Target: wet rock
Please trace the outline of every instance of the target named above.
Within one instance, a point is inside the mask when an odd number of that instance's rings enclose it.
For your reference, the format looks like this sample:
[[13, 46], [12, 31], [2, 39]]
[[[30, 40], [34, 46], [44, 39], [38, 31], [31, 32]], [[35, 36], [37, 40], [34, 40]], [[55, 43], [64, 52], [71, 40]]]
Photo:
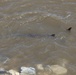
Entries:
[[38, 64], [36, 65], [37, 69], [37, 75], [51, 75], [52, 74], [51, 69], [47, 68], [49, 67], [42, 64]]
[[20, 75], [36, 75], [36, 71], [35, 68], [31, 67], [21, 67], [21, 71]]
[[67, 69], [61, 66], [57, 65], [53, 65], [49, 66], [48, 64], [47, 68], [50, 72], [50, 74], [60, 75], [65, 74], [67, 73]]
[[10, 70], [7, 72], [11, 75], [19, 75], [19, 72], [16, 71], [11, 69], [12, 70]]
[[4, 68], [0, 68], [0, 75], [10, 75]]
[[5, 74], [7, 73], [4, 68], [0, 68], [0, 75]]
[[38, 70], [44, 70], [44, 68], [42, 64], [37, 64], [36, 66]]

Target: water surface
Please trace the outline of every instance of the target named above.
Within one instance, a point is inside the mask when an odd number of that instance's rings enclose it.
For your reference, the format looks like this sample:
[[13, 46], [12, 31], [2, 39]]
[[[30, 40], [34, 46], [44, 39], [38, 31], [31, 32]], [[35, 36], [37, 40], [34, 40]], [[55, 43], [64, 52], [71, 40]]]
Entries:
[[[76, 25], [75, 27], [76, 21], [76, 1], [74, 0], [0, 0], [0, 67], [5, 67], [3, 68], [9, 69], [14, 68], [12, 69], [17, 69], [22, 66], [30, 66], [34, 67], [37, 64], [49, 65], [58, 64], [67, 68], [68, 70], [68, 74], [66, 75], [76, 75]], [[70, 27], [71, 27], [72, 27], [72, 31], [70, 33], [65, 30]], [[56, 36], [54, 37], [50, 37], [48, 36], [52, 34], [56, 34]]]

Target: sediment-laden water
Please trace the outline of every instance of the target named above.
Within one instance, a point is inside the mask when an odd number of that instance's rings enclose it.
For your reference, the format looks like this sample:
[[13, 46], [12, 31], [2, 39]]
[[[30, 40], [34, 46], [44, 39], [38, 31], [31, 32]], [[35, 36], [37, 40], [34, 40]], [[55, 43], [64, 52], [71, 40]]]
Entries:
[[[67, 68], [68, 72], [68, 74], [66, 75], [76, 75], [76, 1], [74, 0], [0, 0], [0, 67], [5, 67], [3, 68], [9, 69], [14, 68], [12, 69], [17, 69], [22, 66], [30, 66], [34, 67], [36, 64], [51, 65], [57, 64]], [[66, 29], [70, 28], [68, 27], [72, 27], [71, 33], [70, 31], [69, 33]], [[53, 34], [55, 34], [55, 36], [50, 36]]]

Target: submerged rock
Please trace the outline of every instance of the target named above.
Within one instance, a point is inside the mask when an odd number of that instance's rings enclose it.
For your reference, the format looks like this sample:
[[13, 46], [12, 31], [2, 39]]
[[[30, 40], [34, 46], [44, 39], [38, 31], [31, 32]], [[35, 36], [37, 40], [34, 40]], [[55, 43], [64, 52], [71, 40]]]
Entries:
[[56, 75], [60, 75], [65, 74], [67, 73], [67, 69], [61, 66], [57, 65], [53, 65], [49, 66], [48, 64], [47, 69], [47, 70], [51, 71], [49, 72]]
[[36, 71], [35, 68], [31, 67], [21, 67], [21, 71], [20, 75], [36, 75]]
[[38, 70], [44, 70], [44, 68], [42, 64], [37, 64], [36, 66]]
[[53, 65], [49, 66], [51, 65], [44, 66], [41, 64], [37, 64], [36, 66], [38, 71], [34, 70], [36, 69], [32, 67], [22, 67], [20, 68], [20, 72], [18, 72], [12, 69], [8, 71], [7, 72], [4, 68], [0, 68], [0, 75], [37, 75], [35, 74], [40, 75], [63, 75], [67, 74], [67, 69], [64, 67], [57, 65]]

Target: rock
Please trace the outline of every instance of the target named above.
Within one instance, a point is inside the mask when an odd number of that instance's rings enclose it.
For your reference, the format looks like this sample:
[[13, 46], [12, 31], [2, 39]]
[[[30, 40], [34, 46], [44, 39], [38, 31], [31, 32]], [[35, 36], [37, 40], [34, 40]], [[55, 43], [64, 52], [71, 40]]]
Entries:
[[0, 75], [10, 75], [4, 68], [0, 68]]
[[0, 74], [1, 75], [12, 75], [8, 73], [4, 73], [6, 74]]
[[4, 68], [0, 68], [0, 75], [2, 73], [6, 73], [5, 69]]
[[35, 68], [31, 67], [21, 67], [21, 74], [19, 75], [36, 75], [36, 71]]
[[44, 70], [44, 68], [42, 64], [37, 64], [36, 66], [38, 70]]
[[0, 68], [0, 75], [5, 75], [7, 73], [4, 68]]
[[44, 67], [44, 75], [52, 75], [53, 73], [51, 67], [50, 69], [50, 65], [48, 65]]
[[58, 75], [66, 74], [67, 73], [67, 69], [61, 66], [57, 65], [53, 65], [49, 66], [46, 66], [50, 69], [48, 70], [52, 72], [51, 73]]
[[8, 71], [8, 73], [10, 73], [12, 75], [19, 75], [19, 72], [16, 71], [11, 69], [11, 70]]

